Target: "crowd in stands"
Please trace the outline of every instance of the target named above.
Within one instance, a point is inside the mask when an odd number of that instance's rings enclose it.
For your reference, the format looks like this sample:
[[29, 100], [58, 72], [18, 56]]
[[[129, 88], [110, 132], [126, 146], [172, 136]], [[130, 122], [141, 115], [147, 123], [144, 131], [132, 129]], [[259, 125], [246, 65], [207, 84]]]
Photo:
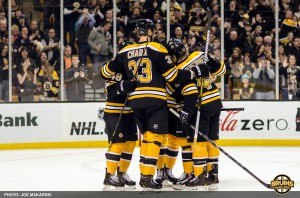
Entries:
[[[112, 0], [64, 0], [63, 19], [60, 16], [60, 0], [33, 1], [43, 15], [41, 19], [29, 18], [15, 0], [11, 0], [12, 15], [8, 17], [7, 0], [0, 0], [0, 101], [8, 101], [9, 80], [8, 76], [8, 50], [11, 49], [13, 53], [12, 66], [13, 73], [12, 80], [13, 89], [18, 101], [30, 101], [37, 100], [42, 101], [59, 99], [60, 89], [64, 89], [66, 99], [70, 101], [84, 100], [84, 84], [88, 82], [91, 76], [99, 73], [101, 65], [113, 57], [113, 7]], [[212, 12], [212, 20], [209, 51], [210, 55], [221, 60], [221, 43], [224, 42], [224, 61], [227, 67], [224, 87], [225, 99], [238, 99], [242, 100], [257, 99], [275, 99], [275, 92], [276, 78], [280, 79], [280, 99], [287, 100], [300, 100], [300, 0], [279, 0], [279, 22], [280, 31], [279, 38], [280, 42], [278, 52], [275, 51], [275, 0], [232, 0], [228, 1], [210, 0], [209, 5]], [[136, 41], [136, 36], [134, 30], [135, 24], [138, 20], [146, 18], [153, 20], [155, 24], [155, 30], [154, 41], [166, 45], [167, 41], [166, 36], [167, 0], [117, 0], [116, 18], [117, 38], [117, 45], [126, 40]], [[207, 16], [198, 0], [170, 0], [170, 36], [183, 39], [188, 53], [205, 49]], [[224, 3], [224, 30], [221, 29], [221, 3]], [[64, 41], [60, 40], [61, 29], [59, 24], [63, 20], [64, 24]], [[12, 35], [12, 47], [8, 48], [8, 34]], [[60, 79], [62, 72], [64, 73], [64, 85], [60, 85]], [[60, 69], [61, 58], [63, 58], [64, 66], [64, 71]], [[221, 30], [225, 32], [225, 39], [221, 42]], [[65, 56], [60, 58], [60, 52], [63, 48]], [[279, 68], [276, 68], [276, 56], [278, 56]], [[8, 28], [8, 20], [11, 20], [12, 26]], [[279, 71], [279, 76], [274, 75]], [[35, 100], [34, 96], [39, 96]]]

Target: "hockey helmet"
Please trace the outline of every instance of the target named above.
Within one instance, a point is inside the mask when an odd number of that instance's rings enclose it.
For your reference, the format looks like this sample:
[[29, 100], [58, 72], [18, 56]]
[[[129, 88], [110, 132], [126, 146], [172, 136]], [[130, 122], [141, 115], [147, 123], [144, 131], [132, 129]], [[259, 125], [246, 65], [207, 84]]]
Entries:
[[183, 57], [186, 53], [186, 49], [181, 39], [173, 38], [171, 38], [168, 43], [167, 45], [167, 49], [169, 53], [171, 56], [175, 55], [177, 59]]
[[148, 32], [149, 28], [153, 33], [154, 31], [155, 26], [154, 23], [153, 24], [152, 20], [148, 19], [141, 19], [143, 20], [139, 20], [136, 24], [136, 28], [135, 28], [138, 35], [141, 36], [148, 36]]

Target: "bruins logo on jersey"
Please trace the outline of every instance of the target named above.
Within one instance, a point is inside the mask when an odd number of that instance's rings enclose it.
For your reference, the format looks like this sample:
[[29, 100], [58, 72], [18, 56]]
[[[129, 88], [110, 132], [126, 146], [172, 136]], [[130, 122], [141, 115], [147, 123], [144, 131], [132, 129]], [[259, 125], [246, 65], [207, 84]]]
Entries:
[[48, 81], [45, 81], [43, 85], [43, 89], [46, 91], [50, 91], [51, 87], [52, 87], [52, 83]]

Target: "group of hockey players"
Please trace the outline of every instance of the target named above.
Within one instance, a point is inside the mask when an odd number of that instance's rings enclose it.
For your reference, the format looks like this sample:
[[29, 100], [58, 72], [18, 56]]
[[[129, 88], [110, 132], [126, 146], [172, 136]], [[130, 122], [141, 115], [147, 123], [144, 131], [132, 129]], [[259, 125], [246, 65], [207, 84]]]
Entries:
[[[218, 164], [219, 150], [192, 129], [191, 125], [195, 126], [198, 121], [200, 132], [206, 135], [215, 142], [219, 139], [219, 118], [222, 105], [218, 88], [211, 79], [215, 76], [224, 75], [226, 71], [225, 65], [209, 56], [207, 61], [204, 52], [196, 51], [188, 55], [181, 39], [171, 38], [168, 43], [166, 48], [158, 43], [151, 41], [154, 31], [154, 25], [151, 20], [144, 19], [137, 22], [135, 30], [140, 40], [136, 43], [124, 42], [122, 47], [116, 56], [102, 67], [101, 74], [107, 82], [106, 86], [107, 96], [104, 118], [108, 135], [109, 147], [106, 153], [106, 172], [104, 180], [104, 190], [111, 190], [124, 188], [135, 189], [136, 183], [126, 174], [130, 164], [137, 139], [137, 127], [142, 136], [140, 151], [140, 179], [139, 184], [142, 188], [153, 190], [160, 190], [165, 185], [170, 185], [176, 190], [199, 190], [218, 183]], [[176, 178], [172, 172], [179, 150], [181, 146], [182, 162], [184, 171], [180, 178]], [[179, 113], [179, 118], [169, 111], [170, 107]], [[196, 117], [200, 112], [200, 119]]]

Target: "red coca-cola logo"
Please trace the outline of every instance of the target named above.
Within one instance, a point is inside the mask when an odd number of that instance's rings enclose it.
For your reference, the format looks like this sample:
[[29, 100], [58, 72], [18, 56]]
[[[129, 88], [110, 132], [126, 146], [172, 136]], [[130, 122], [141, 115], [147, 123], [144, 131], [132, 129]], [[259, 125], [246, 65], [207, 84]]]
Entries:
[[229, 112], [224, 119], [225, 120], [220, 119], [220, 127], [221, 131], [225, 131], [230, 132], [234, 131], [237, 127], [237, 124], [238, 120], [233, 118], [235, 117], [234, 116], [240, 112], [238, 111], [229, 111]]
[[[276, 130], [284, 131], [289, 128], [288, 127], [288, 122], [287, 120], [282, 118], [276, 119], [272, 118], [260, 119], [259, 118], [253, 119], [249, 119], [245, 118], [241, 119], [241, 118], [237, 119], [235, 116], [241, 111], [228, 111], [227, 114], [224, 119], [220, 119], [220, 129], [223, 133], [224, 132], [243, 131], [252, 131], [250, 130], [256, 131], [260, 131], [264, 130], [269, 131], [273, 129], [278, 129]], [[240, 127], [237, 129], [238, 125]]]

